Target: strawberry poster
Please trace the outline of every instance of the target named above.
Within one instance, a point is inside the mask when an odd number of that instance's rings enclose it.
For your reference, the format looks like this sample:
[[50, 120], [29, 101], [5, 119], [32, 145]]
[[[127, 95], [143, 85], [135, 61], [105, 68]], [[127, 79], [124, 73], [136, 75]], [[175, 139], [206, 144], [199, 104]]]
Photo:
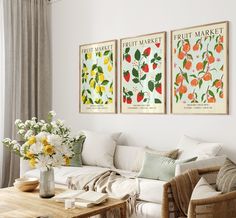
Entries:
[[171, 47], [172, 51], [172, 113], [181, 114], [181, 113], [190, 114], [228, 114], [228, 30], [228, 22], [222, 22], [213, 24], [177, 30], [171, 32], [172, 43]]
[[116, 111], [116, 48], [117, 41], [113, 40], [111, 41], [103, 42], [94, 44], [84, 45], [80, 45], [80, 113], [115, 113]]
[[166, 32], [152, 34], [130, 38], [122, 39], [121, 42], [121, 113], [165, 113], [165, 78], [166, 74], [165, 69], [165, 56], [166, 42], [165, 44]]

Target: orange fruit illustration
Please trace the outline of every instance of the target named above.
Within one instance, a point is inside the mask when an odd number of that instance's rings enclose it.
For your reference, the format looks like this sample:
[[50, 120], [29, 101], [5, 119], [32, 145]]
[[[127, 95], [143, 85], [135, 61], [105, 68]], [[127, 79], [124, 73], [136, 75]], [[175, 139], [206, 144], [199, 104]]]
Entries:
[[219, 40], [222, 44], [224, 40], [224, 37], [222, 35], [219, 39]]
[[188, 99], [191, 100], [195, 99], [194, 98], [194, 94], [192, 93], [191, 93], [188, 95]]
[[192, 64], [192, 62], [188, 60], [187, 60], [185, 65], [185, 69], [189, 70], [191, 68]]
[[208, 103], [215, 103], [216, 101], [215, 97], [209, 97], [208, 99]]
[[179, 88], [179, 92], [182, 94], [185, 94], [187, 91], [187, 87], [183, 85], [182, 84]]
[[191, 82], [192, 87], [193, 86], [197, 86], [198, 84], [198, 79], [193, 79]]
[[183, 46], [183, 51], [188, 52], [190, 50], [190, 46], [189, 43], [185, 43]]
[[186, 55], [181, 51], [180, 53], [179, 51], [178, 57], [181, 61], [184, 57]]
[[224, 95], [222, 91], [219, 96], [221, 97], [219, 98], [224, 98]]
[[196, 51], [199, 49], [199, 44], [195, 44], [193, 47], [193, 50]]
[[215, 60], [214, 55], [213, 57], [212, 55], [208, 57], [208, 63], [211, 64], [215, 62]]
[[184, 78], [182, 74], [181, 75], [180, 73], [176, 79], [176, 83], [178, 83], [178, 84], [183, 82]]
[[208, 72], [204, 74], [203, 79], [203, 80], [208, 81], [212, 79], [212, 76], [210, 72]]
[[222, 81], [221, 80], [217, 80], [219, 81], [215, 82], [215, 87], [217, 88], [221, 88], [222, 86]]
[[198, 62], [196, 66], [196, 69], [199, 71], [203, 69], [203, 63], [202, 62]]
[[221, 44], [218, 44], [215, 49], [217, 53], [220, 53], [222, 51], [223, 47]]

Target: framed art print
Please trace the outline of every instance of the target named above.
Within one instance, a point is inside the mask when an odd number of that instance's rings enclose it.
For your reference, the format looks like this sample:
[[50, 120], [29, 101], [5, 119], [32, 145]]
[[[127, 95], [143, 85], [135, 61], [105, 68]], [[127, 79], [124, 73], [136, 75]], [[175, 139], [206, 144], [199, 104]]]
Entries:
[[80, 48], [80, 106], [80, 113], [116, 113], [116, 80], [117, 68], [116, 64], [117, 54], [117, 40], [112, 40], [110, 41], [102, 42], [93, 44], [81, 45]]
[[121, 64], [120, 68], [121, 78], [121, 113], [154, 113], [161, 114], [165, 113], [165, 95], [166, 63], [166, 32], [152, 34], [129, 38], [121, 39], [120, 49], [121, 49], [120, 59]]
[[171, 89], [172, 97], [172, 113], [179, 114], [228, 114], [228, 22], [222, 22], [211, 24], [171, 31], [171, 51], [172, 91]]

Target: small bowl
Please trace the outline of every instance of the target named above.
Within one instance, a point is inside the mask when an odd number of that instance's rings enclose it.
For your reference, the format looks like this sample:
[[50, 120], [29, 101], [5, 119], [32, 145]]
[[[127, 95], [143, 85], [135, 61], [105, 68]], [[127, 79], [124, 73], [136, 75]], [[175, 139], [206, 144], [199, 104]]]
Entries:
[[30, 178], [23, 177], [21, 178], [15, 179], [15, 183], [24, 184], [24, 185], [35, 184], [39, 182], [38, 178], [32, 178], [34, 177]]
[[35, 190], [39, 184], [39, 182], [31, 184], [21, 184], [16, 182], [12, 185], [15, 185], [13, 186], [23, 192], [31, 192]]

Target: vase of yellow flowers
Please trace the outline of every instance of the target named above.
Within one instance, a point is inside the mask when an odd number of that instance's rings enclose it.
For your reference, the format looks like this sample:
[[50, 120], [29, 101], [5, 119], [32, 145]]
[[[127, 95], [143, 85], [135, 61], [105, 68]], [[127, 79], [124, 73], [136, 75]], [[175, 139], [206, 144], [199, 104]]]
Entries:
[[53, 119], [56, 115], [54, 111], [49, 111], [47, 123], [45, 120], [38, 120], [34, 116], [31, 120], [27, 120], [24, 122], [18, 119], [15, 122], [18, 131], [17, 133], [21, 136], [24, 141], [24, 144], [19, 144], [16, 140], [12, 140], [8, 138], [3, 140], [3, 144], [13, 151], [25, 160], [28, 160], [31, 167], [36, 167], [40, 169], [40, 197], [47, 198], [51, 197], [55, 195], [54, 184], [54, 167], [58, 167], [62, 165], [68, 165], [70, 162], [70, 160], [74, 154], [73, 149], [73, 144], [75, 141], [75, 139], [70, 137], [70, 129], [64, 125], [64, 122], [58, 119], [54, 121]]

